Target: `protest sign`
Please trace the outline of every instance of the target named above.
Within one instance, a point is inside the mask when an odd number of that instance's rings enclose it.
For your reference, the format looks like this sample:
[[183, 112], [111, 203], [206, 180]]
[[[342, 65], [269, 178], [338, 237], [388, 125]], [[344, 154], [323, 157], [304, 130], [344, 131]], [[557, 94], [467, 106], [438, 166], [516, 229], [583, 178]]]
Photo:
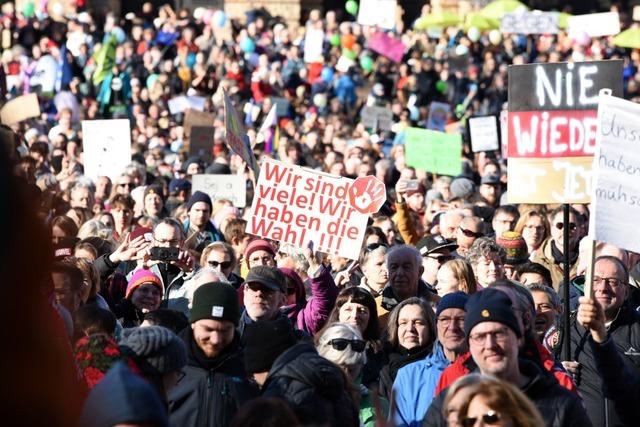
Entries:
[[592, 159], [595, 149], [598, 91], [603, 88], [612, 88], [614, 95], [622, 96], [622, 60], [573, 63], [529, 64], [509, 67], [508, 112], [508, 187], [518, 189], [508, 192], [508, 203], [586, 203], [590, 202], [589, 191]]
[[251, 170], [253, 170], [256, 178], [259, 172], [256, 160], [250, 145], [250, 142], [239, 119], [236, 111], [226, 91], [224, 91], [225, 130], [227, 143], [231, 149], [245, 161]]
[[229, 200], [233, 203], [235, 207], [242, 208], [246, 207], [246, 182], [243, 176], [237, 175], [225, 175], [199, 174], [192, 176], [192, 192], [201, 191], [209, 195], [213, 201], [222, 199]]
[[213, 126], [215, 121], [215, 115], [211, 113], [203, 112], [190, 108], [185, 109], [185, 117], [183, 122], [185, 134], [189, 137], [192, 126]]
[[366, 106], [362, 108], [360, 115], [362, 122], [365, 127], [377, 130], [390, 130], [393, 122], [393, 114], [390, 109], [382, 107], [372, 106]]
[[358, 259], [369, 216], [377, 212], [386, 200], [385, 185], [374, 176], [359, 177], [355, 180], [322, 173], [270, 159], [264, 160], [256, 187], [251, 209], [252, 215], [247, 225], [246, 231], [251, 234], [293, 245], [299, 248], [305, 248], [311, 241], [315, 250], [352, 259]]
[[113, 182], [131, 162], [131, 135], [129, 119], [117, 119], [115, 120], [96, 120], [82, 121], [83, 145], [83, 156], [84, 174], [96, 182], [97, 178], [101, 176], [108, 176]]
[[362, 25], [373, 26], [389, 30], [393, 30], [395, 28], [396, 6], [397, 8], [396, 0], [360, 0], [357, 22]]
[[182, 113], [189, 108], [199, 111], [204, 111], [205, 103], [206, 98], [198, 96], [179, 96], [168, 100], [168, 106], [169, 110], [172, 115]]
[[430, 106], [428, 118], [426, 127], [429, 129], [435, 130], [443, 132], [445, 129], [448, 117], [450, 110], [450, 105], [445, 103], [437, 102], [432, 102]]
[[597, 150], [593, 161], [595, 177], [592, 194], [592, 214], [593, 218], [590, 229], [595, 240], [603, 241], [633, 252], [640, 252], [640, 240], [635, 233], [630, 231], [636, 230], [640, 205], [640, 124], [638, 120], [640, 113], [640, 105], [632, 102], [606, 95], [601, 95], [598, 107], [598, 116]]
[[460, 134], [450, 134], [418, 128], [405, 128], [405, 141], [406, 161], [408, 165], [428, 172], [443, 175], [456, 176], [461, 173], [461, 162], [462, 142]]
[[307, 63], [323, 62], [323, 46], [325, 35], [324, 30], [307, 26], [304, 44], [304, 62]]
[[502, 17], [500, 29], [504, 33], [527, 34], [557, 34], [559, 31], [559, 12], [525, 11], [522, 12], [507, 13]]
[[485, 117], [474, 117], [469, 119], [469, 127], [472, 151], [474, 152], [499, 150], [500, 146], [496, 116], [487, 116]]
[[212, 126], [192, 126], [189, 138], [189, 156], [197, 156], [207, 163], [211, 163], [214, 140], [214, 136], [215, 128]]
[[5, 103], [0, 111], [0, 122], [5, 125], [12, 125], [27, 119], [40, 116], [40, 109], [38, 99], [36, 94], [32, 93], [31, 94], [23, 95], [15, 98]]
[[370, 36], [368, 43], [368, 48], [373, 51], [388, 58], [397, 63], [402, 61], [406, 47], [402, 41], [395, 38], [384, 32], [377, 32]]
[[604, 13], [597, 13], [581, 15], [576, 15], [568, 17], [569, 29], [569, 35], [575, 35], [585, 33], [591, 37], [598, 37], [618, 34], [620, 31], [620, 23], [619, 14], [616, 12], [608, 12]]

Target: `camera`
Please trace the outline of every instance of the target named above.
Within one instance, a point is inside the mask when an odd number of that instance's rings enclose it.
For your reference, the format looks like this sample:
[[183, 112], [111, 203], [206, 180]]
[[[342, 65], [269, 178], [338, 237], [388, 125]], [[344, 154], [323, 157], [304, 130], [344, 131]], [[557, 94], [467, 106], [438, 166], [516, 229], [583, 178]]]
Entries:
[[171, 261], [176, 261], [179, 259], [179, 255], [180, 251], [179, 248], [173, 247], [152, 247], [150, 250], [150, 260], [166, 261], [164, 262]]

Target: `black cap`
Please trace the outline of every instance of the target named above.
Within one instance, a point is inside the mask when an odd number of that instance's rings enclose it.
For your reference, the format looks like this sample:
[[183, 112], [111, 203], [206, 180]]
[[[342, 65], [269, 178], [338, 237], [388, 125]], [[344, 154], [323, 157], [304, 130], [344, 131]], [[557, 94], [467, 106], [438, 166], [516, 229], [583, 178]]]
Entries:
[[425, 256], [431, 253], [446, 249], [450, 251], [453, 251], [459, 247], [455, 242], [456, 241], [449, 240], [445, 238], [440, 235], [433, 235], [422, 238], [417, 244], [416, 247], [420, 252], [421, 256]]
[[266, 266], [258, 266], [251, 268], [245, 280], [245, 284], [258, 283], [274, 291], [278, 291], [286, 293], [286, 280], [284, 275], [278, 268]]

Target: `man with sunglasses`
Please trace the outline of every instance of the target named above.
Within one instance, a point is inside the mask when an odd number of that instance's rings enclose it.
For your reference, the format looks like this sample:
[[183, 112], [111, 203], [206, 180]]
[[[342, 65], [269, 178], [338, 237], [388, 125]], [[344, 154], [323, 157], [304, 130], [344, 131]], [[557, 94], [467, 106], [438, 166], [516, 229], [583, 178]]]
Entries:
[[[547, 426], [559, 427], [570, 426], [592, 426], [579, 397], [560, 386], [555, 379], [532, 362], [519, 357], [519, 350], [523, 337], [523, 332], [514, 312], [511, 300], [507, 294], [502, 291], [490, 288], [472, 295], [466, 305], [466, 314], [464, 328], [473, 362], [476, 366], [476, 372], [486, 375], [491, 375], [516, 386], [527, 396], [540, 412]], [[433, 402], [428, 411], [423, 425], [427, 426], [444, 425], [441, 407], [446, 391], [443, 391]]]
[[[559, 206], [551, 212], [549, 216], [551, 225], [551, 236], [543, 242], [539, 250], [534, 253], [532, 261], [540, 264], [547, 268], [551, 273], [553, 287], [557, 292], [564, 279], [564, 229], [565, 225], [563, 221], [564, 216], [563, 211], [563, 206]], [[580, 236], [578, 229], [581, 225], [581, 215], [574, 209], [569, 207], [569, 224], [565, 224], [569, 227], [569, 250], [570, 270], [569, 275], [571, 279], [577, 275], [579, 248], [578, 248]]]
[[439, 302], [436, 311], [437, 340], [430, 355], [424, 359], [407, 365], [399, 370], [393, 385], [393, 397], [391, 418], [396, 426], [420, 426], [433, 399], [438, 381], [444, 369], [448, 366], [461, 354], [467, 350], [464, 328], [465, 314], [466, 316], [465, 306], [469, 297], [463, 292], [455, 292], [445, 295]]
[[[620, 383], [602, 374], [611, 371], [613, 359], [603, 359], [599, 353], [608, 345], [610, 351], [616, 351], [624, 366], [612, 368], [622, 373], [624, 369], [640, 376], [640, 316], [628, 299], [630, 294], [627, 266], [618, 258], [607, 255], [596, 258], [593, 276], [593, 296], [581, 297], [577, 318], [572, 318], [571, 331], [571, 353], [577, 366], [574, 377], [578, 389], [585, 402], [588, 414], [595, 426], [637, 425], [637, 402], [629, 401], [630, 396], [620, 396]], [[623, 416], [630, 406], [636, 405], [634, 419]]]

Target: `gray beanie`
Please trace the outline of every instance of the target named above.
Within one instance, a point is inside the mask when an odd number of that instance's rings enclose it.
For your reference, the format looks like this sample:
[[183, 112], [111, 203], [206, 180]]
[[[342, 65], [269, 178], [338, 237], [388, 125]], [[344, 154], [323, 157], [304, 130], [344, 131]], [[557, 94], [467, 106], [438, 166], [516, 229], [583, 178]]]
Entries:
[[119, 344], [124, 353], [133, 358], [143, 373], [158, 375], [179, 371], [187, 364], [187, 356], [186, 347], [182, 339], [170, 330], [161, 326], [145, 326], [124, 330]]

